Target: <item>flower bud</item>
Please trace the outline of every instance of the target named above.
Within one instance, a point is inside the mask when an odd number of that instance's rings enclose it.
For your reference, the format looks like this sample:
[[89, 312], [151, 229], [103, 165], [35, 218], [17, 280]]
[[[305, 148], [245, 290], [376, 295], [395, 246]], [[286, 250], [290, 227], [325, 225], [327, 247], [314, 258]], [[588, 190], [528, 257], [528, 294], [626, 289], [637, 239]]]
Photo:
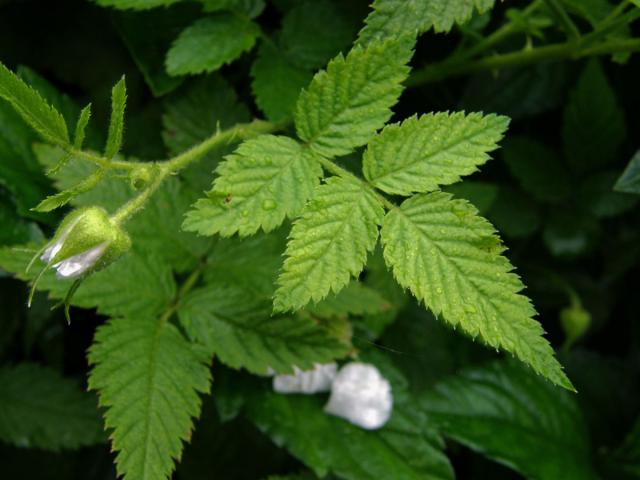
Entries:
[[389, 382], [382, 376], [377, 368], [370, 364], [353, 362], [344, 366], [333, 381], [330, 398], [324, 409], [327, 413], [341, 417], [362, 428], [370, 430], [381, 428], [387, 422], [391, 415], [393, 403], [392, 392]]
[[130, 248], [131, 242], [127, 233], [117, 224], [111, 220], [107, 211], [99, 207], [86, 207], [71, 212], [63, 221], [40, 257], [43, 261], [57, 270], [57, 276], [63, 278], [78, 278], [103, 268], [117, 259]]
[[310, 394], [329, 391], [337, 372], [337, 366], [334, 362], [329, 364], [315, 364], [314, 370], [303, 371], [294, 366], [294, 374], [288, 375], [276, 375], [273, 379], [273, 387], [275, 392], [282, 393], [297, 393]]
[[589, 312], [583, 308], [581, 304], [575, 302], [571, 305], [561, 310], [560, 315], [561, 324], [566, 336], [565, 341], [565, 348], [570, 348], [573, 344], [577, 340], [585, 334], [591, 323], [591, 316]]

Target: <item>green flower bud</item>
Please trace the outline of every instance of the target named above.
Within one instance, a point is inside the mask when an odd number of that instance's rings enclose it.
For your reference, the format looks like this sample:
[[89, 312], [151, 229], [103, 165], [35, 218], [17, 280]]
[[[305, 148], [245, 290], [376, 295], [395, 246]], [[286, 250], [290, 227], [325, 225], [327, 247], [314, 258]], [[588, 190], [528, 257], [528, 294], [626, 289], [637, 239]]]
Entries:
[[577, 303], [573, 303], [572, 305], [561, 310], [560, 315], [560, 321], [566, 336], [565, 345], [567, 349], [588, 330], [591, 322], [591, 316], [589, 312], [583, 308], [581, 304]]
[[57, 276], [63, 278], [78, 278], [101, 269], [114, 261], [131, 248], [131, 242], [129, 236], [118, 224], [111, 220], [107, 211], [99, 207], [86, 207], [71, 212], [62, 222], [51, 241], [45, 248], [40, 258], [57, 270]]

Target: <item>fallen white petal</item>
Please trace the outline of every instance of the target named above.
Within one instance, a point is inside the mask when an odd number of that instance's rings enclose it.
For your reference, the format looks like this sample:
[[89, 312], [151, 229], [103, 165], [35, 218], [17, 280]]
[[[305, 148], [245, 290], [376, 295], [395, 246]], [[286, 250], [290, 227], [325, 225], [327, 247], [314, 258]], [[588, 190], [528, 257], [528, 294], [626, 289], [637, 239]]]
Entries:
[[315, 364], [314, 370], [303, 371], [294, 366], [294, 374], [288, 375], [276, 375], [273, 379], [273, 386], [275, 392], [282, 393], [299, 393], [310, 394], [329, 391], [333, 380], [337, 372], [337, 366], [334, 362], [330, 364]]
[[324, 409], [327, 413], [341, 417], [356, 425], [369, 430], [380, 428], [387, 422], [391, 415], [393, 403], [392, 392], [389, 382], [383, 377], [374, 365], [354, 362], [344, 366], [337, 375], [332, 385], [330, 398]]
[[64, 278], [76, 278], [93, 266], [103, 253], [108, 243], [103, 243], [84, 252], [68, 258], [52, 266], [57, 270], [57, 276]]

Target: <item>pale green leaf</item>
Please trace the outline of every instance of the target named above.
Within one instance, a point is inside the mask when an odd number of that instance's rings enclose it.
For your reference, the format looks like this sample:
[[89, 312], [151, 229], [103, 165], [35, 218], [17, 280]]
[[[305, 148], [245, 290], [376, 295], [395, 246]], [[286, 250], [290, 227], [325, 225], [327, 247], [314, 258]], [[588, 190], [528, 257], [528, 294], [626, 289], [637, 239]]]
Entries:
[[179, 318], [188, 335], [194, 340], [203, 344], [224, 363], [234, 368], [245, 368], [252, 373], [265, 374], [271, 369], [280, 373], [291, 373], [294, 366], [304, 369], [313, 368], [313, 363], [326, 363], [346, 355], [349, 350], [349, 345], [340, 341], [331, 335], [329, 330], [319, 325], [309, 318], [288, 316], [271, 316], [271, 305], [269, 301], [261, 300], [250, 292], [234, 286], [211, 285], [194, 291], [181, 302], [178, 310]]
[[468, 369], [437, 384], [421, 403], [423, 408], [444, 434], [465, 445], [520, 472], [528, 478], [543, 480], [593, 480], [597, 478], [591, 464], [587, 430], [579, 407], [574, 396], [538, 378], [533, 377], [517, 363], [503, 361]]
[[43, 137], [46, 141], [63, 146], [69, 145], [69, 138], [66, 124], [62, 115], [53, 107], [47, 103], [37, 91], [30, 87], [4, 66], [0, 62], [0, 97], [8, 101], [27, 123]]
[[22, 448], [37, 448], [49, 450], [72, 449], [104, 442], [106, 438], [103, 432], [102, 423], [95, 398], [81, 390], [80, 386], [61, 376], [54, 370], [33, 364], [25, 363], [13, 367], [7, 366], [0, 369], [0, 439]]
[[369, 143], [363, 157], [363, 171], [367, 179], [376, 187], [388, 193], [408, 196], [415, 192], [426, 192], [436, 190], [440, 186], [457, 182], [464, 176], [477, 171], [477, 166], [484, 164], [490, 158], [488, 152], [495, 150], [509, 123], [509, 118], [502, 116], [458, 112], [453, 114], [445, 113], [426, 114], [420, 117], [413, 116], [401, 123], [389, 125]]
[[348, 154], [354, 149], [367, 143], [378, 129], [382, 127], [392, 115], [390, 108], [397, 102], [402, 90], [401, 84], [408, 74], [407, 62], [411, 58], [413, 41], [410, 36], [383, 42], [374, 42], [366, 48], [359, 46], [354, 47], [345, 58], [340, 54], [329, 63], [326, 70], [317, 73], [308, 88], [301, 93], [297, 103], [295, 115], [295, 126], [299, 137], [310, 145], [312, 149], [324, 156], [333, 157]]
[[436, 315], [473, 337], [477, 337], [490, 346], [508, 351], [556, 384], [572, 390], [572, 385], [563, 372], [550, 345], [544, 337], [542, 327], [533, 317], [536, 313], [528, 298], [520, 293], [523, 285], [507, 258], [501, 255], [504, 249], [491, 224], [477, 214], [476, 209], [463, 200], [452, 200], [450, 195], [440, 192], [414, 196], [386, 215], [382, 229], [382, 239], [385, 259], [401, 286], [407, 288]]
[[109, 159], [115, 156], [119, 151], [121, 147], [124, 127], [124, 114], [126, 103], [126, 87], [124, 75], [112, 89], [111, 104], [111, 114], [107, 140], [104, 156]]
[[492, 9], [495, 0], [375, 0], [372, 5], [373, 11], [365, 20], [366, 26], [360, 33], [358, 41], [362, 44], [367, 44], [373, 41], [393, 38], [399, 35], [413, 32], [422, 33], [433, 27], [436, 32], [449, 32], [455, 23], [461, 25], [468, 22], [476, 9], [480, 14]]
[[111, 7], [122, 10], [143, 10], [160, 7], [166, 7], [183, 0], [93, 0], [99, 5], [105, 7]]
[[78, 118], [76, 125], [74, 137], [74, 148], [81, 149], [83, 146], [86, 134], [86, 128], [89, 122], [91, 115], [91, 104], [89, 104], [83, 108]]
[[264, 135], [242, 143], [233, 154], [226, 157], [225, 161], [219, 165], [213, 187], [207, 198], [197, 201], [194, 209], [188, 212], [183, 226], [184, 230], [197, 232], [203, 235], [212, 235], [217, 233], [223, 236], [230, 236], [236, 233], [242, 236], [252, 235], [261, 229], [267, 232], [279, 226], [286, 217], [292, 218], [299, 214], [317, 184], [322, 171], [314, 153], [288, 137], [268, 135]]
[[200, 19], [186, 29], [177, 37], [167, 55], [166, 62], [167, 72], [171, 75], [199, 74], [205, 72], [211, 72], [233, 61], [244, 52], [252, 48], [260, 31], [258, 26], [249, 20], [230, 13], [221, 13]]
[[89, 378], [89, 388], [98, 391], [101, 406], [105, 408], [105, 426], [113, 431], [110, 436], [113, 450], [117, 451], [116, 464], [118, 473], [126, 480], [160, 480], [169, 478], [176, 461], [180, 460], [184, 442], [189, 440], [193, 426], [193, 418], [199, 416], [201, 404], [200, 393], [208, 393], [210, 386], [209, 357], [203, 349], [186, 341], [176, 327], [167, 322], [165, 318], [157, 319], [143, 316], [133, 319], [114, 319], [98, 329], [88, 355], [92, 368]]
[[265, 41], [259, 48], [257, 57], [251, 68], [252, 84], [252, 90], [257, 104], [270, 121], [277, 122], [282, 122], [291, 119], [300, 91], [308, 84], [312, 77], [311, 72], [295, 65], [288, 59], [284, 52], [273, 44]]
[[376, 244], [378, 236], [378, 230], [384, 211], [379, 201], [370, 190], [363, 188], [359, 183], [336, 177], [331, 177], [322, 185], [318, 187], [301, 216], [294, 223], [287, 246], [286, 257], [281, 274], [278, 279], [278, 287], [274, 300], [275, 311], [297, 310], [303, 307], [312, 300], [317, 303], [332, 292], [337, 293], [348, 284], [351, 278], [357, 276], [365, 266], [367, 253], [372, 251]]

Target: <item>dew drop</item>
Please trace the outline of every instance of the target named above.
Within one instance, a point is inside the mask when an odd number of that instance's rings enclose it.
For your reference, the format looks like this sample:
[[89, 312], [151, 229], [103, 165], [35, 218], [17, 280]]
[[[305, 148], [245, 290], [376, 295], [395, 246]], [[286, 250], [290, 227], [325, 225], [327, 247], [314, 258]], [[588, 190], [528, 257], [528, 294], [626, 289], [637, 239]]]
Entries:
[[274, 200], [270, 199], [266, 199], [262, 201], [262, 205], [261, 203], [263, 209], [268, 211], [272, 210], [276, 208], [276, 203]]

